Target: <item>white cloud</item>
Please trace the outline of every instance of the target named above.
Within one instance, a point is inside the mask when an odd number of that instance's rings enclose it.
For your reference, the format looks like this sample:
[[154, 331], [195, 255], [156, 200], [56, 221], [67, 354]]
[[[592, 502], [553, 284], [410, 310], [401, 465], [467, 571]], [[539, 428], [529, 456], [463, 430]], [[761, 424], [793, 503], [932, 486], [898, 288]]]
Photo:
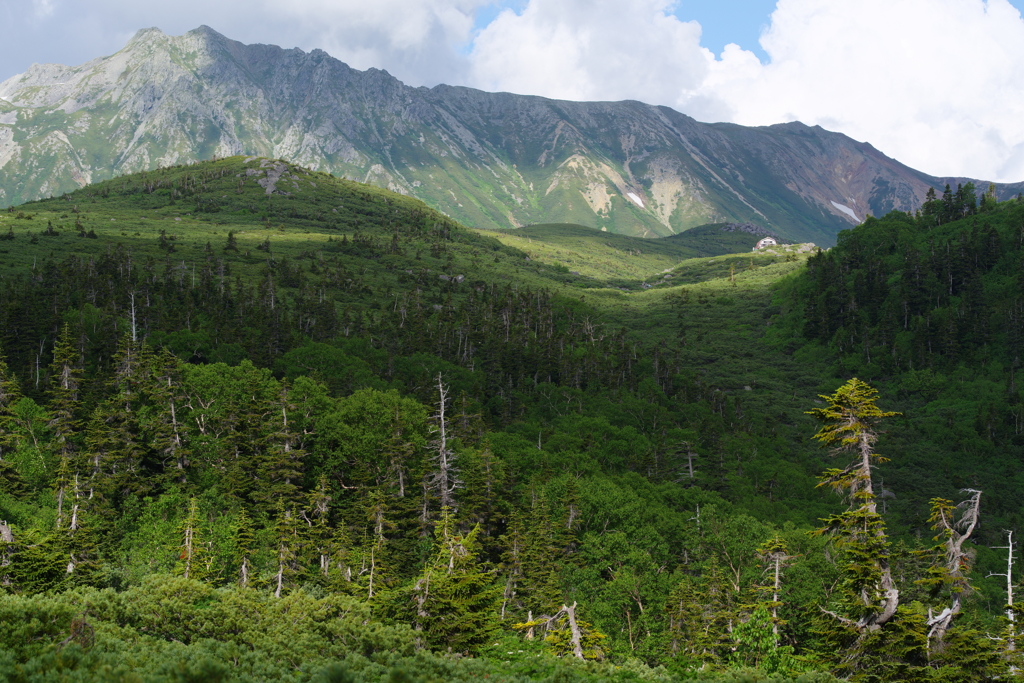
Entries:
[[32, 0], [32, 5], [34, 18], [39, 19], [44, 19], [50, 16], [54, 13], [54, 4], [52, 0]]
[[501, 90], [573, 100], [607, 100], [634, 99], [664, 103], [676, 100], [680, 91], [698, 86], [707, 76], [712, 54], [699, 45], [701, 27], [695, 22], [682, 22], [667, 13], [673, 4], [667, 0], [531, 0], [521, 14], [506, 10], [476, 36], [470, 57], [472, 85], [490, 90]]
[[476, 10], [491, 0], [373, 0], [295, 0], [283, 4], [275, 0], [262, 0], [261, 11], [302, 39], [303, 46], [319, 47], [357, 69], [384, 68], [401, 79], [414, 85], [461, 81], [464, 76], [465, 60], [457, 53], [457, 47], [469, 41]]
[[151, 3], [134, 0], [0, 0], [0, 19], [9, 19], [5, 25], [19, 27], [5, 35], [5, 49], [0, 51], [0, 81], [27, 68], [33, 61], [75, 64], [118, 51], [137, 29], [154, 26], [169, 34], [178, 35], [205, 24], [237, 41], [310, 49], [321, 48], [358, 69], [381, 68], [414, 85], [461, 81], [468, 65], [457, 49], [470, 40], [476, 10], [492, 0], [288, 0], [176, 0], [172, 3]]
[[771, 61], [766, 65], [756, 64], [737, 51], [727, 52], [712, 64], [710, 76], [696, 93], [684, 94], [673, 104], [698, 116], [727, 113], [729, 120], [746, 125], [761, 125], [796, 119], [863, 139], [906, 164], [936, 175], [965, 175], [1002, 180], [1024, 180], [1024, 92], [1017, 74], [1024, 63], [1024, 23], [1016, 9], [1004, 0], [864, 0], [857, 3], [838, 3], [831, 0], [780, 0], [761, 42]]
[[490, 90], [504, 90], [577, 100], [632, 99], [672, 106], [699, 119], [761, 125], [797, 120], [849, 134], [916, 168], [937, 175], [965, 175], [1002, 180], [1024, 180], [1024, 92], [1018, 74], [1024, 66], [1024, 21], [1007, 0], [865, 0], [855, 3], [830, 0], [780, 0], [760, 43], [771, 59], [763, 65], [753, 53], [731, 44], [717, 58], [700, 45], [700, 25], [681, 21], [668, 14], [674, 5], [666, 0], [532, 0], [520, 15], [507, 10], [477, 36], [471, 56], [471, 84]]

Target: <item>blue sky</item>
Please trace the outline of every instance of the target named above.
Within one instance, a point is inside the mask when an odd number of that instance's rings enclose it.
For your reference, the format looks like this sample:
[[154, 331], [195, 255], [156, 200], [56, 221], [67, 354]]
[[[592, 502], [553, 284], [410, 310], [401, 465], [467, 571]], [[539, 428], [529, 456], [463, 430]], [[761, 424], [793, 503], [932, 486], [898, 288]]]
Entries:
[[[701, 43], [717, 55], [721, 53], [727, 43], [735, 43], [755, 53], [763, 63], [769, 58], [758, 42], [762, 30], [768, 25], [770, 15], [775, 8], [776, 0], [718, 0], [695, 2], [685, 0], [677, 4], [672, 15], [683, 21], [699, 21], [703, 30]], [[502, 10], [507, 9], [520, 13], [526, 4], [526, 0], [502, 0], [479, 8], [476, 12], [474, 29], [479, 30], [489, 25]], [[471, 47], [471, 42], [460, 46], [462, 52], [468, 52]]]
[[[702, 34], [701, 44], [719, 56], [727, 44], [734, 43], [752, 52], [765, 64], [768, 60], [768, 56], [759, 43], [760, 34], [770, 24], [770, 16], [776, 7], [776, 0], [707, 0], [695, 2], [691, 0], [680, 0], [671, 13], [683, 22], [695, 20], [701, 24]], [[503, 9], [508, 8], [519, 13], [526, 4], [526, 0], [506, 0], [490, 4], [477, 10], [474, 28], [479, 29], [489, 24]], [[1024, 14], [1024, 0], [1009, 0], [1011, 4]], [[471, 45], [467, 43], [463, 48], [467, 51]]]
[[706, 2], [680, 2], [673, 14], [682, 20], [697, 20], [703, 28], [701, 44], [717, 55], [721, 53], [727, 43], [735, 43], [746, 49], [754, 52], [764, 63], [769, 58], [759, 45], [758, 40], [763, 29], [768, 26], [770, 17], [776, 6], [775, 0], [713, 0]]

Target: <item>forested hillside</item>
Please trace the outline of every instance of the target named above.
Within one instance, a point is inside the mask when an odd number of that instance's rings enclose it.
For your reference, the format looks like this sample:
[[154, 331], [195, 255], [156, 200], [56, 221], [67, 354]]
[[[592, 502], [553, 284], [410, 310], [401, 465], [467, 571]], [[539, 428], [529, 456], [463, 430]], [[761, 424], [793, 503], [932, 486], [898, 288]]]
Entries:
[[[735, 679], [980, 680], [1006, 675], [1018, 651], [1003, 614], [1006, 559], [1004, 529], [1016, 529], [1021, 420], [1016, 388], [1023, 205], [1007, 202], [867, 220], [827, 253], [793, 249], [687, 259], [665, 266], [650, 254], [676, 254], [679, 246], [653, 244], [646, 257], [604, 237], [554, 230], [561, 241], [544, 251], [475, 232], [407, 197], [270, 159], [235, 157], [114, 179], [59, 198], [12, 207], [0, 219], [0, 522], [0, 674], [10, 680], [620, 680]], [[630, 268], [571, 269], [563, 259], [585, 259], [618, 246]], [[827, 447], [853, 444], [856, 452], [831, 458]]]

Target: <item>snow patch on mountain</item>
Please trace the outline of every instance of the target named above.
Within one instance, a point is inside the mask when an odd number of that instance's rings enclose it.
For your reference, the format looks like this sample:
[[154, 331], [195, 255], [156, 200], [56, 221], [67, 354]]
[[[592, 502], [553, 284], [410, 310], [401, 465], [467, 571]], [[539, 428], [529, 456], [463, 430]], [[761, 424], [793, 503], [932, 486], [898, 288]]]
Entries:
[[832, 199], [831, 204], [837, 209], [851, 217], [852, 219], [858, 223], [861, 222], [855, 213], [854, 210], [849, 207], [842, 204], [836, 202]]

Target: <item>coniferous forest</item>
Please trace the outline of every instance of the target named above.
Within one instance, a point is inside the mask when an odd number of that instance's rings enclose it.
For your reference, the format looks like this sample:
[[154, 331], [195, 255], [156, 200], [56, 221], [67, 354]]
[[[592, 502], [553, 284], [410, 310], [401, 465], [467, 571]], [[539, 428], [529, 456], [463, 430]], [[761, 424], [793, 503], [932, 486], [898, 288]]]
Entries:
[[468, 228], [408, 197], [274, 160], [234, 157], [117, 178], [59, 197], [8, 208], [0, 219], [0, 678], [10, 681], [626, 681], [981, 681], [1016, 677], [1021, 666], [1020, 491], [1024, 485], [1024, 400], [1019, 387], [1024, 326], [1024, 201], [999, 202], [968, 187], [933, 196], [917, 214], [894, 212], [843, 232], [830, 251], [790, 246], [752, 253], [757, 236], [737, 233], [738, 252], [698, 257], [682, 243], [646, 246], [562, 231], [556, 245], [535, 228], [527, 241]]

